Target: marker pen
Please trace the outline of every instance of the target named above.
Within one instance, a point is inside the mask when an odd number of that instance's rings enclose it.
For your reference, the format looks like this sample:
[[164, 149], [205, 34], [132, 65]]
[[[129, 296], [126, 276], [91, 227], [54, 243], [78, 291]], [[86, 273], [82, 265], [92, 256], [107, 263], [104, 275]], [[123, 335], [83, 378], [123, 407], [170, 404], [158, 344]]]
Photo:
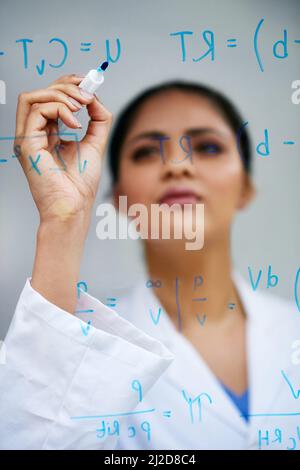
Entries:
[[[105, 71], [109, 64], [106, 60], [96, 69], [91, 69], [88, 73], [83, 79], [79, 85], [79, 89], [80, 88], [92, 94], [94, 94], [104, 81], [104, 76], [103, 72]], [[69, 128], [58, 118], [58, 133], [60, 134], [69, 130]], [[76, 117], [78, 116], [82, 109], [81, 109], [73, 113]], [[74, 131], [74, 129], [71, 130]]]

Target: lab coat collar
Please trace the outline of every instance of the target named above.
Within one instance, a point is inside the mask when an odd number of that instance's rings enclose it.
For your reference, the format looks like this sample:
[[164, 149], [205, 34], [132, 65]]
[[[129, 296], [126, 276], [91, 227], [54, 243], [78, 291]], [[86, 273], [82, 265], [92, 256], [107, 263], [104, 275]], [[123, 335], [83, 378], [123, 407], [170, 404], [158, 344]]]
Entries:
[[[165, 344], [175, 356], [175, 360], [167, 370], [163, 376], [177, 388], [180, 394], [186, 386], [191, 397], [196, 397], [199, 393], [206, 392], [211, 396], [213, 403], [203, 401], [203, 408], [206, 412], [215, 414], [239, 433], [243, 434], [249, 443], [255, 438], [259, 418], [252, 419], [247, 423], [222, 387], [213, 373], [199, 354], [188, 340], [177, 330], [169, 317], [159, 304], [158, 299], [151, 288], [146, 287], [147, 278], [145, 275], [140, 281], [133, 291], [126, 314], [127, 318], [139, 327]], [[249, 414], [262, 412], [266, 414], [271, 407], [282, 381], [277, 361], [283, 358], [283, 351], [278, 351], [278, 337], [282, 333], [279, 326], [270, 324], [272, 303], [267, 296], [258, 292], [254, 292], [251, 288], [237, 271], [233, 271], [232, 277], [247, 317], [246, 336], [246, 343], [248, 370], [249, 398]], [[284, 359], [284, 365], [288, 362]]]

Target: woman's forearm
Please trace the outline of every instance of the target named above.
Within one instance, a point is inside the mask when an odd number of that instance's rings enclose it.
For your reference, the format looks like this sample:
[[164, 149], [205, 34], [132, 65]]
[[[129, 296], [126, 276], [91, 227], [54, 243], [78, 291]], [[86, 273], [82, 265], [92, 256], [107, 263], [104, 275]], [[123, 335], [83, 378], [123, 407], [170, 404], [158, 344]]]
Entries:
[[86, 213], [82, 217], [78, 216], [73, 220], [42, 222], [39, 227], [37, 234], [37, 245], [31, 283], [33, 288], [49, 301], [64, 310], [70, 313], [74, 313], [77, 301], [77, 292], [76, 285], [78, 281], [80, 269], [80, 264], [89, 224]]

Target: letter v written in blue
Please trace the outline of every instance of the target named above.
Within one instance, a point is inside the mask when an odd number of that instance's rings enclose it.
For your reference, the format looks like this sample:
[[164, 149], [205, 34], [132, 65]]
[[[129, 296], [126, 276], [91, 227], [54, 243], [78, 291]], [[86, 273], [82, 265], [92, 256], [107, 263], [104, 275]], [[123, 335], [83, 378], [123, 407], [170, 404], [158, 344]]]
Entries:
[[159, 322], [161, 314], [161, 310], [162, 310], [159, 306], [158, 313], [155, 318], [152, 311], [152, 309], [149, 309], [150, 315], [152, 320], [155, 325], [157, 325]]
[[80, 324], [82, 332], [85, 335], [83, 336], [87, 336], [91, 327], [91, 323], [92, 323], [90, 319], [86, 324], [86, 322], [80, 321]]
[[291, 383], [289, 379], [283, 370], [281, 370], [281, 373], [284, 379], [288, 385], [291, 391], [294, 398], [295, 399], [299, 399], [300, 397], [300, 389], [299, 389], [296, 391]]
[[248, 267], [248, 270], [251, 284], [254, 291], [256, 290], [260, 282], [261, 277], [262, 273], [262, 271], [260, 268], [259, 273], [256, 282], [254, 282], [251, 269], [252, 268]]

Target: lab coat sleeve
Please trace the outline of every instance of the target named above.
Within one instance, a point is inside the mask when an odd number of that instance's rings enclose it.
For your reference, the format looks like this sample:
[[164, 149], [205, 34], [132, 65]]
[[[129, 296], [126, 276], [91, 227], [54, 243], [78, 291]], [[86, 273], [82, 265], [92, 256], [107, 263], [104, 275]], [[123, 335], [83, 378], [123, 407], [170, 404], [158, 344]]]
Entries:
[[146, 334], [99, 301], [88, 294], [82, 292], [76, 308], [76, 315], [72, 315], [48, 301], [32, 288], [28, 278], [19, 299], [10, 327], [4, 342], [6, 353], [6, 364], [0, 364], [0, 449], [115, 449], [119, 434], [111, 435], [103, 428], [103, 424], [110, 424], [112, 419], [122, 421], [122, 416], [134, 411], [139, 402], [139, 395], [132, 385], [133, 380], [139, 380], [144, 395], [175, 358], [162, 343]]

